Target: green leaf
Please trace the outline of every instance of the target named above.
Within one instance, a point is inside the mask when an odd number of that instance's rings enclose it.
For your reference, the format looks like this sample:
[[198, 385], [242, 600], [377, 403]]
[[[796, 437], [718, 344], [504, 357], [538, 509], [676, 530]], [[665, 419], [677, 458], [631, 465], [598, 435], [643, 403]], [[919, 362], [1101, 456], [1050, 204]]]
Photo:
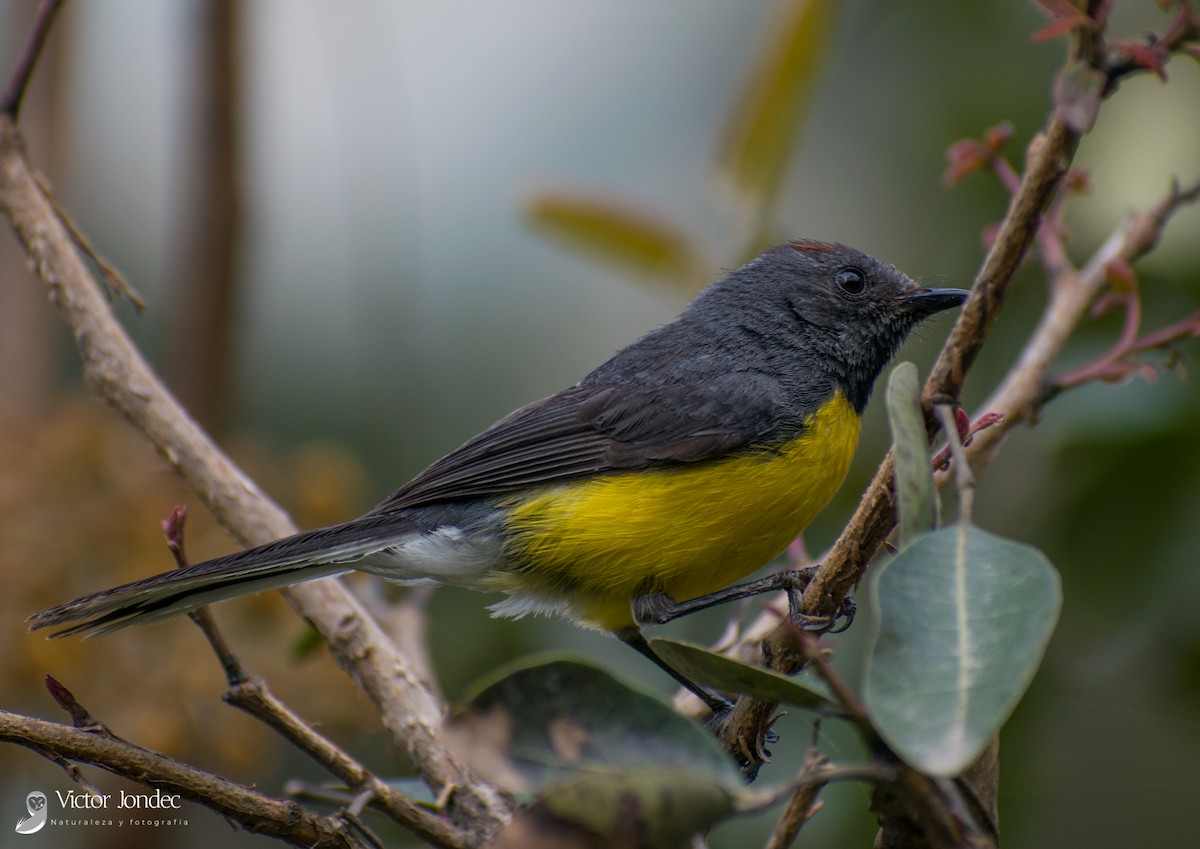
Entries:
[[740, 787], [742, 782], [732, 761], [708, 733], [664, 703], [621, 682], [603, 670], [581, 661], [560, 657], [528, 660], [478, 688], [467, 704], [446, 722], [449, 744], [489, 780], [514, 793], [538, 793], [584, 774], [648, 771], [683, 773], [725, 788]]
[[528, 206], [528, 218], [537, 230], [569, 247], [627, 271], [650, 276], [673, 285], [695, 289], [704, 283], [707, 265], [695, 252], [686, 236], [665, 220], [615, 202], [578, 194], [547, 192], [534, 197]]
[[705, 730], [655, 698], [631, 688], [597, 667], [566, 657], [531, 659], [496, 675], [478, 687], [466, 706], [447, 721], [447, 738], [452, 750], [504, 790], [535, 797], [489, 845], [493, 849], [520, 849], [619, 846], [641, 849], [685, 849], [693, 836], [730, 814], [753, 809], [771, 796], [747, 790], [731, 759]]
[[864, 699], [876, 730], [900, 757], [920, 771], [939, 776], [955, 775], [967, 767], [997, 733], [1032, 680], [1056, 622], [1062, 602], [1059, 575], [1042, 553], [1031, 547], [1003, 539], [970, 526], [958, 525], [920, 537], [881, 570], [871, 588], [876, 621], [864, 679]]
[[679, 771], [589, 775], [548, 791], [544, 797], [519, 813], [488, 847], [492, 849], [596, 849], [616, 846], [631, 849], [685, 849], [693, 845], [692, 836], [708, 830], [716, 822], [734, 812], [731, 794], [711, 781]]
[[930, 463], [929, 441], [920, 399], [921, 388], [916, 366], [909, 362], [902, 362], [894, 368], [889, 378], [886, 393], [887, 414], [894, 442], [895, 478], [899, 542], [902, 549], [920, 534], [930, 530], [937, 525], [937, 498]]
[[749, 695], [765, 701], [789, 703], [807, 709], [828, 713], [840, 712], [838, 705], [833, 701], [822, 683], [814, 679], [807, 672], [793, 678], [762, 667], [750, 664], [713, 652], [705, 647], [685, 642], [657, 638], [650, 641], [651, 648], [668, 664], [693, 681], [720, 691]]
[[751, 203], [764, 207], [772, 205], [782, 183], [783, 173], [806, 112], [816, 77], [831, 41], [839, 2], [835, 0], [792, 0], [781, 7], [770, 29], [769, 42], [757, 51], [757, 60], [738, 96], [734, 110], [726, 126], [718, 160], [720, 168], [736, 191]]

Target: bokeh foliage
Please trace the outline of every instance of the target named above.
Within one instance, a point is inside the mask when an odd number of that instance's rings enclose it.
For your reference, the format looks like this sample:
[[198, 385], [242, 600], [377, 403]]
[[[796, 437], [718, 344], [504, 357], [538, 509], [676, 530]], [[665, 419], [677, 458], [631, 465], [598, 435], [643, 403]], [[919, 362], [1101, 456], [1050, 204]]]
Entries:
[[[422, 465], [514, 406], [567, 384], [617, 346], [673, 314], [685, 296], [553, 247], [524, 215], [548, 197], [593, 201], [660, 225], [662, 266], [693, 287], [739, 261], [752, 240], [811, 235], [854, 243], [922, 278], [952, 286], [968, 279], [980, 256], [980, 231], [1003, 210], [1003, 191], [980, 176], [948, 194], [939, 184], [947, 144], [1007, 118], [1022, 144], [1042, 121], [1059, 48], [1028, 41], [1041, 19], [1032, 5], [999, 1], [905, 5], [845, 2], [802, 123], [770, 185], [768, 224], [735, 208], [715, 176], [725, 127], [792, 7], [783, 3], [584, 4], [568, 9], [510, 8], [499, 22], [481, 5], [469, 16], [367, 2], [344, 10], [301, 4], [255, 4], [242, 48], [252, 99], [246, 109], [253, 217], [247, 246], [238, 403], [226, 413], [239, 454], [305, 526], [357, 514]], [[1016, 431], [980, 485], [975, 516], [987, 529], [1040, 546], [1063, 572], [1065, 611], [1042, 672], [1005, 732], [1001, 804], [1006, 842], [1021, 846], [1177, 844], [1191, 834], [1193, 767], [1200, 755], [1200, 629], [1195, 625], [1200, 401], [1194, 383], [1173, 372], [1154, 382], [1086, 386], [1055, 401], [1035, 428]], [[184, 494], [125, 426], [80, 394], [64, 339], [42, 351], [55, 366], [36, 404], [1, 399], [0, 538], [5, 706], [52, 714], [38, 682], [50, 670], [120, 733], [247, 781], [279, 784], [296, 765], [253, 724], [216, 704], [220, 673], [187, 622], [80, 644], [45, 643], [24, 633], [23, 616], [70, 595], [167, 567], [157, 524]], [[129, 321], [158, 352], [171, 302], [171, 229], [188, 225], [171, 175], [186, 166], [182, 72], [168, 60], [186, 40], [172, 13], [115, 2], [66, 21], [73, 60], [57, 90], [63, 109], [58, 158], [43, 165], [86, 231], [152, 300], [149, 315]], [[1081, 147], [1079, 163], [1093, 170], [1094, 191], [1071, 209], [1078, 257], [1093, 248], [1123, 213], [1162, 194], [1169, 176], [1200, 173], [1200, 69], [1175, 61], [1168, 86], [1150, 77], [1131, 80]], [[228, 604], [218, 615], [283, 697], [382, 769], [397, 771], [363, 702], [321, 655], [294, 657], [302, 629], [276, 598]], [[505, 660], [549, 644], [570, 645], [664, 692], [666, 685], [618, 646], [554, 621], [492, 622], [477, 596], [447, 590], [431, 602], [434, 663], [450, 696]], [[1200, 221], [1195, 210], [1181, 214], [1158, 252], [1138, 267], [1149, 327], [1175, 319], [1200, 302]], [[1040, 274], [1026, 270], [968, 387], [967, 402], [979, 402], [1004, 372], [1044, 301]], [[887, 443], [881, 410], [873, 409], [851, 479], [807, 537], [814, 552], [832, 540]], [[810, 839], [831, 846], [870, 839], [859, 788], [832, 793]], [[1118, 329], [1113, 316], [1086, 323], [1063, 366], [1085, 362], [1108, 346]], [[231, 547], [195, 510], [189, 543], [194, 559]], [[27, 754], [1, 750], [4, 799], [31, 780]], [[1118, 2], [1116, 29], [1152, 26], [1153, 3]], [[786, 725], [775, 769], [794, 770], [807, 728]], [[935, 323], [908, 349], [913, 360], [929, 357], [946, 324]], [[706, 642], [720, 618], [711, 616], [669, 632]], [[16, 3], [2, 7], [5, 36], [21, 32]], [[753, 844], [741, 824], [713, 845]], [[6, 273], [3, 286], [33, 285]], [[850, 741], [828, 742], [853, 758]]]

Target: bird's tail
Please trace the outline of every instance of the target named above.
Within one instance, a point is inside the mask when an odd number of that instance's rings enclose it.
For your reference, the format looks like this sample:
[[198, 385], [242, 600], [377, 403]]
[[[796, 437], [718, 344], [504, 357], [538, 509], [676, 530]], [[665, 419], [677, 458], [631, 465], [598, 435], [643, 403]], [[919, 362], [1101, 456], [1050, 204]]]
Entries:
[[375, 523], [359, 520], [299, 534], [264, 545], [77, 598], [30, 616], [30, 630], [68, 626], [51, 634], [55, 637], [77, 634], [100, 635], [134, 624], [148, 623], [186, 613], [213, 602], [347, 572], [361, 559], [387, 545]]

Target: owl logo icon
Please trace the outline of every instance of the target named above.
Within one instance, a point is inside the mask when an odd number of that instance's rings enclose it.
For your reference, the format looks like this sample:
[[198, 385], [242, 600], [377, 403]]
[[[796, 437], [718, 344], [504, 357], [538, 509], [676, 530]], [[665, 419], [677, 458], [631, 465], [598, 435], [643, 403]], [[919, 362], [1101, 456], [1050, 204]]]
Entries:
[[47, 798], [46, 794], [40, 791], [34, 791], [27, 794], [26, 803], [28, 814], [20, 819], [17, 824], [15, 830], [19, 834], [35, 834], [45, 826], [48, 815]]

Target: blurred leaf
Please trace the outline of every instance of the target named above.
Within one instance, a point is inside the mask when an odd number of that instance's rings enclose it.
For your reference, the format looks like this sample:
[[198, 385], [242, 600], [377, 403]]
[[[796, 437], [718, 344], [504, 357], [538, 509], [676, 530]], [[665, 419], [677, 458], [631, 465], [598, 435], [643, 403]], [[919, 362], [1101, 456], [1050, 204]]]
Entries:
[[735, 190], [749, 202], [762, 208], [770, 208], [780, 188], [785, 167], [808, 106], [810, 95], [827, 47], [832, 41], [839, 0], [792, 0], [781, 8], [771, 28], [769, 41], [759, 51], [756, 62], [737, 98], [734, 109], [725, 126], [719, 157], [719, 166]]
[[1066, 35], [1078, 27], [1097, 28], [1098, 24], [1087, 14], [1084, 4], [1070, 0], [1037, 0], [1038, 5], [1051, 14], [1054, 21], [1035, 32], [1031, 38], [1035, 43], [1042, 42]]
[[693, 845], [692, 836], [705, 831], [734, 810], [731, 793], [709, 779], [677, 770], [658, 772], [606, 773], [586, 776], [549, 791], [543, 798], [519, 813], [488, 847], [494, 849], [684, 849]]
[[732, 761], [708, 733], [658, 700], [626, 686], [601, 669], [571, 658], [530, 660], [484, 683], [466, 705], [446, 722], [449, 746], [485, 777], [510, 792], [537, 796], [489, 845], [494, 849], [513, 847], [629, 847], [633, 849], [684, 849], [695, 835], [736, 810], [752, 809], [764, 795], [747, 791]]
[[693, 681], [720, 691], [748, 695], [771, 702], [784, 702], [812, 710], [831, 713], [840, 711], [822, 683], [812, 679], [802, 680], [802, 676], [792, 677], [713, 652], [704, 647], [690, 643], [657, 638], [650, 641], [651, 647], [664, 661]]
[[674, 285], [696, 288], [702, 283], [707, 264], [697, 256], [686, 236], [668, 222], [645, 212], [602, 199], [576, 194], [546, 192], [533, 197], [527, 213], [533, 225], [542, 232], [573, 248], [628, 271], [649, 275]]
[[533, 793], [584, 774], [628, 772], [642, 770], [682, 772], [724, 787], [740, 787], [742, 780], [729, 757], [704, 730], [657, 699], [630, 688], [602, 669], [577, 660], [561, 658], [528, 660], [483, 684], [447, 722], [448, 743], [485, 777], [509, 791]]
[[985, 145], [972, 138], [966, 138], [958, 141], [949, 146], [946, 151], [947, 167], [942, 176], [942, 181], [945, 186], [950, 187], [955, 186], [972, 173], [982, 169], [988, 163], [989, 153]]
[[1015, 131], [1013, 125], [1007, 121], [1003, 121], [985, 130], [983, 141], [990, 152], [997, 154], [1001, 153], [1003, 149], [1011, 140]]
[[894, 442], [895, 478], [899, 541], [902, 550], [919, 535], [936, 527], [938, 516], [937, 498], [931, 470], [928, 434], [920, 402], [921, 386], [916, 366], [910, 362], [902, 362], [894, 368], [888, 380], [886, 398], [888, 419]]
[[879, 572], [872, 588], [876, 621], [864, 679], [864, 698], [875, 728], [900, 757], [919, 770], [942, 777], [957, 774], [971, 763], [1000, 729], [1033, 678], [1060, 612], [1061, 591], [1058, 573], [1039, 550], [988, 534], [974, 527], [954, 526], [920, 537]]

